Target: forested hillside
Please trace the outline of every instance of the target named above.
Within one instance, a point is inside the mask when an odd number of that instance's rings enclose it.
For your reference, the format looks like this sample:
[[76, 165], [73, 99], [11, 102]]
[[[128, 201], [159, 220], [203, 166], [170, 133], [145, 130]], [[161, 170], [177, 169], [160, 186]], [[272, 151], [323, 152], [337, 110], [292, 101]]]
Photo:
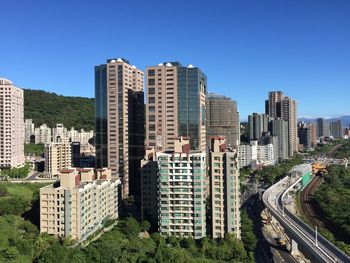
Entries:
[[94, 130], [94, 99], [90, 98], [61, 96], [57, 94], [39, 90], [24, 89], [24, 115], [25, 119], [32, 119], [36, 127], [44, 123], [45, 123], [50, 127], [54, 127], [58, 123], [62, 123], [68, 128], [73, 127], [77, 129]]
[[350, 174], [350, 170], [345, 168], [342, 166], [332, 166], [328, 174], [326, 174], [324, 182], [319, 189], [315, 192], [315, 198], [323, 213], [325, 217], [327, 226], [338, 238], [342, 240], [348, 244], [350, 244]]

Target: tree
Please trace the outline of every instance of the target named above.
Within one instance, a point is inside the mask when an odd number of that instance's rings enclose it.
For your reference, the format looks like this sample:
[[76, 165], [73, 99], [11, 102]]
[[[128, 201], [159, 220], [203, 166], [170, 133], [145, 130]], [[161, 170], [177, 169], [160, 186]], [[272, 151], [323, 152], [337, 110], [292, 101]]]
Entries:
[[249, 251], [254, 251], [256, 247], [257, 243], [257, 239], [254, 233], [254, 228], [253, 221], [249, 218], [247, 213], [245, 210], [241, 210], [241, 235], [244, 247]]
[[151, 226], [149, 222], [150, 221], [144, 220], [141, 224], [141, 231], [149, 231], [149, 230]]

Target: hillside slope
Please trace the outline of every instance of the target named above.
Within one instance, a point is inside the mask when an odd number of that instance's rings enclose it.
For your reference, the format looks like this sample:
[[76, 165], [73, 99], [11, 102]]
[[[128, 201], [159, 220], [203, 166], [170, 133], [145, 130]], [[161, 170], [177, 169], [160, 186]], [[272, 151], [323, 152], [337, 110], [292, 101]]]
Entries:
[[45, 123], [50, 127], [55, 127], [56, 123], [63, 123], [66, 128], [73, 127], [77, 129], [94, 130], [94, 116], [95, 112], [94, 99], [90, 98], [61, 96], [57, 94], [39, 90], [24, 89], [24, 115], [25, 119], [32, 119], [36, 127], [44, 123]]

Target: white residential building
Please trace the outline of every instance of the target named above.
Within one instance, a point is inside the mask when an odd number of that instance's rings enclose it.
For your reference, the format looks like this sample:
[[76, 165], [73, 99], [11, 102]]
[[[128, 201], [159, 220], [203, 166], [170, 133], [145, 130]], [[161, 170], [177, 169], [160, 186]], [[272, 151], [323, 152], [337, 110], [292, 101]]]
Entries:
[[67, 130], [63, 125], [63, 124], [58, 123], [55, 128], [52, 128], [52, 134], [53, 142], [55, 142], [56, 143], [61, 141], [61, 139], [65, 139], [68, 138], [68, 134]]
[[81, 145], [85, 145], [88, 144], [90, 139], [94, 136], [94, 130], [86, 131], [83, 129], [82, 129], [79, 131], [75, 130], [73, 126], [67, 133], [67, 138], [69, 138], [71, 142], [80, 142]]
[[25, 143], [30, 143], [31, 141], [31, 136], [33, 136], [35, 132], [34, 123], [33, 124], [32, 119], [25, 119]]
[[241, 167], [258, 164], [272, 165], [275, 164], [275, 157], [273, 144], [261, 145], [258, 144], [258, 141], [250, 141], [250, 145], [239, 145], [238, 148], [238, 158], [240, 166]]
[[35, 144], [43, 143], [44, 144], [51, 143], [52, 141], [52, 133], [51, 128], [49, 128], [46, 124], [42, 124], [39, 128], [35, 128], [34, 134], [35, 136]]

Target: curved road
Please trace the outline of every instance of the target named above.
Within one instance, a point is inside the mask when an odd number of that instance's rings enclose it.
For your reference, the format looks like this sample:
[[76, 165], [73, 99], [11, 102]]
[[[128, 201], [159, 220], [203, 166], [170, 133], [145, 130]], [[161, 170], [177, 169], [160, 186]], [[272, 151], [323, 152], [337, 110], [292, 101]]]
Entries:
[[[294, 239], [298, 244], [302, 245], [305, 249], [314, 259], [317, 262], [327, 263], [332, 262], [342, 262], [346, 263], [350, 262], [350, 258], [346, 254], [320, 235], [317, 235], [317, 244], [315, 238], [316, 235], [314, 230], [307, 225], [301, 220], [286, 209], [284, 207], [282, 200], [282, 196], [291, 189], [290, 184], [291, 178], [287, 175], [284, 179], [272, 186], [267, 190], [265, 192], [263, 196], [263, 202], [270, 212], [279, 222], [283, 226], [290, 237]], [[292, 186], [300, 181], [300, 177]]]

